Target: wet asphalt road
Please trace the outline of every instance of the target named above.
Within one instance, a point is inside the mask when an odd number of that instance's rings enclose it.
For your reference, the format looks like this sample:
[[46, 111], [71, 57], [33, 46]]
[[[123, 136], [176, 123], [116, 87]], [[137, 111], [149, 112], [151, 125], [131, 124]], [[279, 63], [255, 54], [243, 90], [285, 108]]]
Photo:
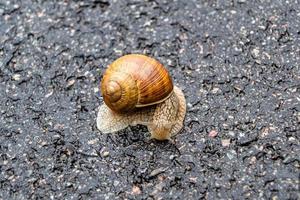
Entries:
[[[262, 0], [253, 1], [239, 0], [225, 1], [221, 0], [185, 1], [150, 0], [146, 1], [100, 0], [80, 1], [0, 0], [0, 195], [0, 199], [184, 199], [295, 199], [299, 199], [300, 143], [299, 139], [300, 107], [300, 1]], [[174, 139], [175, 144], [148, 140], [149, 134], [144, 126], [131, 127], [116, 134], [102, 135], [96, 128], [96, 114], [98, 106], [103, 102], [98, 87], [101, 77], [107, 65], [117, 58], [128, 53], [143, 53], [157, 58], [168, 68], [176, 84], [183, 89], [188, 103], [184, 130]]]

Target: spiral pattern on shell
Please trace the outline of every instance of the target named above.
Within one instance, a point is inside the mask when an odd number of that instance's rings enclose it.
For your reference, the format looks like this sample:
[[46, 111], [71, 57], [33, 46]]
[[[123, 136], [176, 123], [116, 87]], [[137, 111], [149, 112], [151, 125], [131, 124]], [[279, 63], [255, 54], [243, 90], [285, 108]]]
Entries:
[[129, 54], [121, 57], [114, 61], [107, 69], [103, 76], [101, 83], [101, 90], [104, 101], [109, 108], [114, 111], [120, 113], [131, 111], [137, 108], [156, 104], [163, 101], [169, 97], [173, 90], [173, 82], [168, 72], [162, 64], [153, 58], [138, 54]]

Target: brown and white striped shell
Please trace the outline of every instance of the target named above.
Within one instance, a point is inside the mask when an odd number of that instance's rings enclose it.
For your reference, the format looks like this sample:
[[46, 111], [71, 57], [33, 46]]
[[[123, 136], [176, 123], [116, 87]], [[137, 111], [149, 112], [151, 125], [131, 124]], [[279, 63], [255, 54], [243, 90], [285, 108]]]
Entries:
[[160, 103], [166, 100], [172, 94], [173, 88], [173, 82], [168, 72], [162, 64], [153, 58], [138, 54], [129, 54], [131, 55], [126, 55], [119, 58], [109, 65], [103, 76], [101, 83], [101, 90], [104, 101], [110, 109], [118, 113], [123, 113], [132, 111], [139, 107], [143, 107]]

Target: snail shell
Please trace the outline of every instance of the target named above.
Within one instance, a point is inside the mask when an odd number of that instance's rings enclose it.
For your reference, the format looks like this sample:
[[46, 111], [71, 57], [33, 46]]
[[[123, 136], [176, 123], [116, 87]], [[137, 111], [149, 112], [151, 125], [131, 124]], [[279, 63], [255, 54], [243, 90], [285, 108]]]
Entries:
[[130, 54], [119, 58], [109, 65], [103, 76], [101, 83], [101, 91], [105, 104], [112, 110], [118, 113], [123, 113], [132, 111], [140, 107], [144, 107], [157, 104], [163, 102], [172, 94], [173, 88], [173, 82], [168, 72], [161, 63], [154, 59], [143, 55], [135, 54]]

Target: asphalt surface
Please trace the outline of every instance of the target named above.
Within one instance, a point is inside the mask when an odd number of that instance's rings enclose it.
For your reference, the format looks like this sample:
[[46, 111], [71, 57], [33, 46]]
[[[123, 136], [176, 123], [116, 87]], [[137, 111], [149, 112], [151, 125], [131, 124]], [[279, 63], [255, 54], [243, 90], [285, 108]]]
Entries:
[[[299, 139], [300, 105], [300, 2], [296, 0], [283, 1], [279, 0], [252, 1], [240, 0], [171, 1], [163, 0], [133, 1], [118, 0], [112, 1], [101, 0], [85, 1], [0, 0], [0, 199], [202, 199], [300, 199], [299, 191], [300, 145]], [[117, 58], [128, 53], [143, 53], [154, 57], [162, 62], [169, 70], [176, 84], [184, 90], [188, 104], [184, 130], [174, 139], [174, 143], [148, 140], [149, 134], [144, 126], [131, 127], [116, 134], [103, 135], [96, 128], [97, 109], [103, 102], [98, 87], [101, 77], [107, 65]]]

